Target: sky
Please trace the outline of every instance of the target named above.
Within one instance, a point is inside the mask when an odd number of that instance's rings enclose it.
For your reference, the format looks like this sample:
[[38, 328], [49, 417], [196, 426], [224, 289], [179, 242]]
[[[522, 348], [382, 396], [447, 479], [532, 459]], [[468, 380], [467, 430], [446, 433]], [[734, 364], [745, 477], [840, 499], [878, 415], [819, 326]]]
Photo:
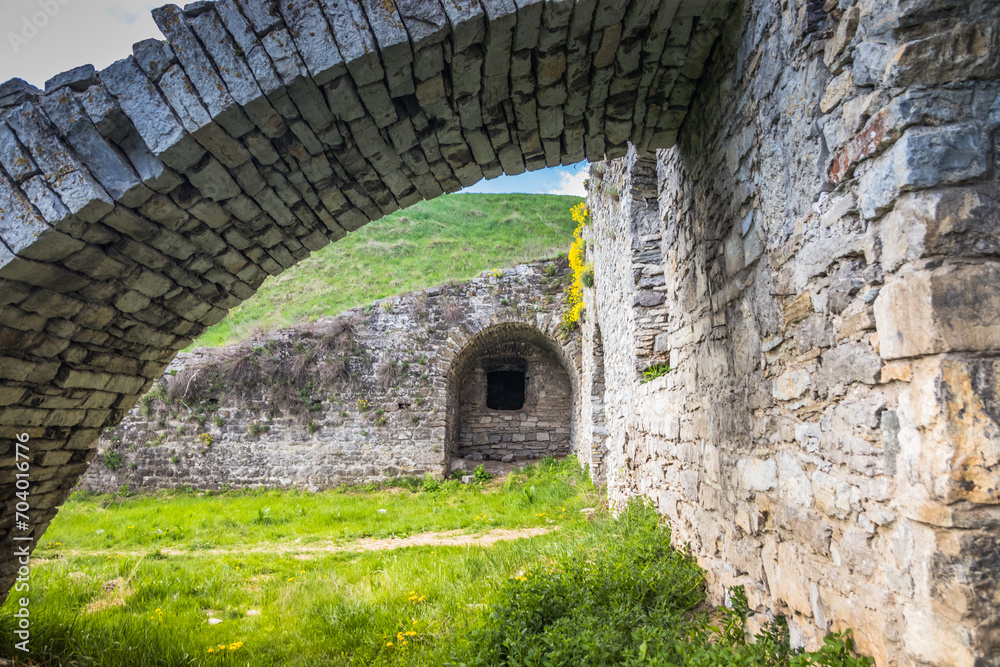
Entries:
[[[17, 76], [42, 89], [46, 80], [59, 73], [87, 63], [92, 64], [99, 70], [131, 54], [131, 44], [149, 38], [164, 39], [150, 16], [151, 9], [167, 3], [160, 0], [0, 0], [0, 83]], [[464, 191], [484, 193], [524, 193], [585, 195], [583, 181], [587, 176], [586, 162], [573, 166], [542, 170], [511, 177], [503, 176], [476, 184]]]

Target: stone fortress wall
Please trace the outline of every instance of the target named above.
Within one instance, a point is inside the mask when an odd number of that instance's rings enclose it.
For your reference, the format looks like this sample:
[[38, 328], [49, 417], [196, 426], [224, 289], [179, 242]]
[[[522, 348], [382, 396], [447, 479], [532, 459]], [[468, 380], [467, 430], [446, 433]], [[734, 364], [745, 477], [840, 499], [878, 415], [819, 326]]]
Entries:
[[[574, 415], [570, 375], [577, 375], [576, 337], [563, 338], [560, 331], [561, 299], [568, 269], [564, 258], [494, 271], [464, 283], [443, 286], [380, 301], [372, 307], [353, 309], [339, 316], [225, 348], [204, 348], [178, 355], [154, 390], [115, 427], [102, 433], [96, 458], [78, 488], [100, 492], [168, 488], [279, 487], [320, 488], [380, 481], [399, 476], [445, 475], [455, 470], [471, 471], [480, 460], [517, 462], [569, 454]], [[513, 410], [487, 410], [483, 363], [495, 357], [498, 338], [509, 346], [508, 360], [528, 363], [528, 386], [523, 407]], [[460, 437], [448, 438], [446, 415], [457, 408]], [[255, 364], [259, 375], [248, 374], [240, 364]]]
[[[604, 460], [610, 498], [617, 503], [639, 494], [652, 500], [707, 570], [716, 603], [732, 585], [742, 584], [758, 611], [788, 615], [794, 641], [815, 646], [828, 630], [851, 627], [861, 649], [882, 665], [1000, 665], [1000, 261], [1000, 162], [1000, 4], [982, 2], [843, 0], [839, 2], [749, 2], [727, 27], [707, 66], [677, 148], [593, 164], [590, 179], [590, 259], [595, 263], [595, 288], [586, 294], [589, 316], [583, 328], [583, 395], [602, 393], [608, 431]], [[643, 384], [643, 369], [669, 362], [671, 373]]]
[[[316, 483], [391, 472], [444, 471], [448, 455], [492, 455], [504, 442], [478, 438], [457, 377], [482, 390], [481, 376], [510, 366], [513, 351], [559, 359], [570, 383], [569, 440], [616, 503], [639, 494], [652, 500], [707, 570], [715, 602], [724, 601], [726, 587], [743, 584], [762, 623], [772, 613], [788, 614], [795, 642], [815, 645], [829, 629], [854, 628], [860, 648], [882, 665], [1000, 666], [1000, 6], [992, 0], [346, 2], [353, 15], [330, 14], [331, 3], [219, 0], [156, 12], [168, 43], [148, 42], [102, 73], [83, 70], [55, 79], [47, 95], [17, 83], [0, 86], [0, 456], [4, 549], [14, 531], [13, 433], [30, 433], [34, 512], [28, 532], [37, 538], [95, 455], [97, 436], [118, 422], [162, 374], [175, 352], [275, 275], [310, 252], [379, 216], [484, 177], [591, 158], [589, 256], [596, 265], [587, 316], [578, 339], [563, 345], [556, 310], [507, 315], [498, 300], [455, 339], [394, 348], [440, 354], [426, 385], [410, 374], [399, 392], [378, 389], [377, 348], [349, 365], [348, 376], [321, 357], [335, 379], [359, 381], [381, 406], [392, 428], [374, 425], [374, 417], [326, 409], [248, 440], [246, 415], [236, 415], [214, 452], [252, 462], [241, 472], [249, 483], [271, 473], [258, 453], [270, 437], [287, 437], [289, 482]], [[142, 449], [165, 486], [178, 483], [171, 470], [192, 474], [202, 455], [193, 443], [174, 463], [154, 447]], [[339, 434], [358, 468], [321, 456], [312, 436]], [[373, 426], [425, 444], [363, 449]], [[0, 582], [7, 591], [14, 561], [0, 558]], [[643, 371], [669, 363], [666, 376], [643, 383]]]
[[[264, 283], [331, 242], [397, 210], [494, 176], [625, 155], [630, 142], [645, 149], [674, 146], [704, 64], [736, 0], [460, 0], [218, 0], [160, 7], [152, 15], [166, 39], [138, 42], [132, 54], [100, 71], [86, 65], [53, 77], [42, 91], [17, 78], [0, 84], [0, 485], [0, 544], [6, 552], [15, 550], [14, 537], [35, 544], [96, 453], [95, 444], [103, 430], [118, 423], [152, 387], [176, 354]], [[30, 437], [31, 514], [26, 522], [16, 523], [16, 437]], [[17, 569], [14, 558], [0, 558], [0, 596], [5, 598]]]

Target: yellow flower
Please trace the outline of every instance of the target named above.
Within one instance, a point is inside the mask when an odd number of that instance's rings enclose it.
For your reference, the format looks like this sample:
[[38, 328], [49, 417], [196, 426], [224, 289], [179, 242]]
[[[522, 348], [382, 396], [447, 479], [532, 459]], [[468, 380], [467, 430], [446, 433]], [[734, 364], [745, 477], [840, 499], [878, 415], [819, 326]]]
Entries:
[[293, 577], [291, 577], [286, 581], [290, 582], [294, 581], [295, 578]]
[[208, 648], [207, 652], [210, 653], [214, 653], [215, 649], [213, 648]]
[[393, 643], [391, 642], [387, 642], [386, 645], [386, 647], [392, 647], [393, 645]]
[[418, 634], [414, 631], [409, 631], [404, 634], [407, 636], [415, 636]]

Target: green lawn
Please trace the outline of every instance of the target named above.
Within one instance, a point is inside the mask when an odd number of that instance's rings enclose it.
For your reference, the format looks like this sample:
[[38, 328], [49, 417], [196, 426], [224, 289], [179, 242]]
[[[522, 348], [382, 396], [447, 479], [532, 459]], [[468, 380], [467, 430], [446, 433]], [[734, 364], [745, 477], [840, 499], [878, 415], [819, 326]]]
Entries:
[[[311, 493], [291, 491], [232, 491], [213, 495], [191, 492], [118, 497], [77, 494], [61, 509], [35, 553], [31, 579], [32, 665], [304, 665], [439, 664], [455, 637], [479, 622], [484, 607], [509, 578], [526, 568], [555, 558], [572, 547], [590, 527], [580, 510], [598, 503], [593, 487], [572, 460], [559, 464], [552, 461], [506, 483], [468, 486], [449, 481], [438, 491], [402, 488]], [[0, 613], [0, 655], [13, 656], [14, 605], [8, 603]], [[484, 546], [446, 544], [496, 536], [499, 529], [534, 535]], [[418, 536], [424, 544], [394, 549], [377, 540]], [[210, 626], [209, 617], [223, 621]]]
[[269, 279], [252, 299], [232, 310], [227, 318], [203, 334], [193, 346], [216, 346], [248, 337], [254, 330], [266, 330], [300, 323], [314, 317], [334, 315], [348, 308], [365, 305], [382, 298], [453, 281], [465, 281], [484, 271], [566, 253], [572, 241], [573, 225], [569, 208], [583, 200], [569, 196], [508, 194], [503, 195], [453, 194], [418, 204], [365, 227], [324, 248], [280, 276]]
[[[0, 656], [12, 657], [17, 667], [123, 667], [215, 665], [318, 667], [334, 666], [597, 667], [717, 667], [721, 665], [767, 667], [870, 667], [870, 659], [853, 657], [849, 636], [832, 634], [819, 654], [791, 650], [786, 626], [779, 617], [748, 643], [742, 625], [750, 612], [741, 588], [730, 591], [734, 609], [705, 606], [704, 575], [691, 555], [672, 547], [670, 529], [650, 506], [635, 498], [614, 517], [603, 508], [602, 496], [573, 460], [548, 460], [504, 480], [466, 486], [453, 482], [402, 482], [396, 487], [329, 491], [315, 494], [293, 491], [174, 492], [130, 497], [77, 494], [64, 506], [33, 555], [29, 590], [16, 593], [0, 611]], [[15, 650], [18, 600], [30, 596], [30, 655]]]

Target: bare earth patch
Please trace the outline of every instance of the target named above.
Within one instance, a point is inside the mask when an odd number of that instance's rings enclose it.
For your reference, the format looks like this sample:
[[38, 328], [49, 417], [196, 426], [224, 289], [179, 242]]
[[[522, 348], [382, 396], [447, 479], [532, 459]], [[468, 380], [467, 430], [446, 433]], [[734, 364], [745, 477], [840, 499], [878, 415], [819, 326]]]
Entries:
[[[208, 555], [213, 556], [262, 552], [291, 554], [301, 559], [309, 559], [323, 553], [380, 551], [423, 546], [473, 546], [488, 547], [498, 542], [537, 537], [558, 529], [558, 527], [548, 528], [537, 527], [520, 529], [495, 529], [479, 535], [468, 534], [458, 530], [424, 533], [402, 538], [371, 539], [367, 538], [344, 543], [329, 542], [309, 545], [263, 543], [247, 548], [225, 549], [206, 549], [186, 550], [175, 548], [161, 548], [158, 553], [166, 556], [197, 555]], [[98, 550], [64, 550], [57, 555], [62, 557], [87, 555], [94, 556], [106, 555], [125, 556], [144, 556], [146, 552], [129, 552]]]

